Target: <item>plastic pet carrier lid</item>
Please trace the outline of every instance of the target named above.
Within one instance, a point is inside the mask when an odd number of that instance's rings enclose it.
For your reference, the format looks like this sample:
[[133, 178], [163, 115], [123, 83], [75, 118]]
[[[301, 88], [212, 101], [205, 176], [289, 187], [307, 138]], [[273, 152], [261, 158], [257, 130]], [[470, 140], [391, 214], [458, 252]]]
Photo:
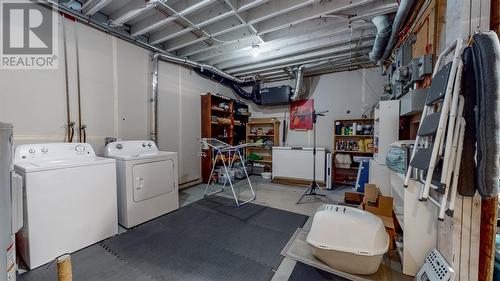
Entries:
[[389, 246], [389, 238], [384, 225], [381, 219], [373, 214], [357, 208], [338, 205], [324, 204], [316, 211], [311, 228], [306, 240], [309, 244], [317, 248], [353, 253], [358, 255], [371, 256], [385, 254]]

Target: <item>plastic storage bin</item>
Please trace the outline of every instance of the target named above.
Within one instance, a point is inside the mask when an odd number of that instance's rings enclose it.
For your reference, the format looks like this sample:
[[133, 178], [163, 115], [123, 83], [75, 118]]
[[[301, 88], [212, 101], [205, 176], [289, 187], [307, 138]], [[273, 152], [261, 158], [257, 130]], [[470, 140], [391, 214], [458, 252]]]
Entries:
[[387, 252], [389, 245], [389, 237], [381, 219], [375, 215], [360, 209], [340, 205], [324, 204], [316, 211], [311, 228], [306, 240], [313, 248], [313, 255], [334, 269], [353, 274], [372, 274], [377, 271], [381, 262], [383, 255]]
[[[229, 184], [228, 180], [228, 176], [225, 170], [224, 169], [220, 169], [222, 170], [219, 170], [219, 175], [218, 180], [219, 184], [225, 184], [223, 183]], [[229, 177], [232, 183], [233, 182], [235, 181], [235, 171], [233, 170], [229, 170]]]

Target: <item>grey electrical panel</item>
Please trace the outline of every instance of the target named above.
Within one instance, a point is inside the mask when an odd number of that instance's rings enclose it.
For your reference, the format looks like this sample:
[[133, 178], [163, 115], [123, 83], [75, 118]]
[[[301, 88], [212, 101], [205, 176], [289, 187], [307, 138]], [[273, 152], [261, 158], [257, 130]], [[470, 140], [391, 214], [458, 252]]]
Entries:
[[412, 39], [402, 44], [396, 52], [394, 62], [387, 68], [386, 72], [388, 77], [387, 83], [384, 87], [383, 99], [398, 99], [406, 95], [414, 86], [415, 82], [423, 80], [426, 75], [432, 74], [433, 69], [432, 62], [432, 54], [425, 55], [414, 59], [412, 59]]
[[424, 107], [428, 89], [424, 88], [422, 89], [410, 89], [407, 94], [403, 96], [400, 100], [400, 116], [406, 116], [415, 114], [422, 111]]
[[426, 55], [412, 60], [411, 67], [411, 81], [409, 82], [414, 82], [423, 80], [425, 76], [425, 75], [432, 74], [432, 55]]
[[426, 55], [425, 55], [418, 58], [418, 75], [419, 77], [423, 77], [425, 75], [432, 74], [433, 70], [432, 61], [432, 55], [430, 54]]
[[396, 55], [396, 67], [399, 67], [407, 65], [410, 63], [412, 58], [411, 45], [410, 43], [406, 43], [402, 44]]

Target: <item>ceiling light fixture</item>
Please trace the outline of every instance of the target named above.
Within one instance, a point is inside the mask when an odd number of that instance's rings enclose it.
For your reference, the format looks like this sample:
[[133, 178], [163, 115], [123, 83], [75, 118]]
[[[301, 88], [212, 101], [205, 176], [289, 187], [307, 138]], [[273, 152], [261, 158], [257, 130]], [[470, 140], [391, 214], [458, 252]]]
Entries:
[[258, 57], [260, 54], [260, 45], [256, 44], [253, 44], [252, 47], [252, 53], [253, 57]]

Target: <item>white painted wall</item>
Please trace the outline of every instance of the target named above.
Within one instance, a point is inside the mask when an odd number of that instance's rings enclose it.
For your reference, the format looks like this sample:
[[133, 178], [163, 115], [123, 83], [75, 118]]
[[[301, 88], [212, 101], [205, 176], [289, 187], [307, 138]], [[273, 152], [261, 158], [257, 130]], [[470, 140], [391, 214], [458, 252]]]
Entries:
[[490, 30], [490, 20], [491, 0], [448, 0], [446, 7], [446, 17], [445, 32], [442, 37], [441, 40], [446, 44], [439, 49], [443, 50], [447, 46], [448, 46], [459, 38], [467, 39], [468, 35], [473, 35], [479, 31], [486, 31]]
[[178, 65], [160, 62], [159, 69], [159, 78], [158, 83], [159, 87], [158, 106], [159, 129], [158, 144], [160, 149], [171, 151], [178, 151], [179, 155], [179, 182], [184, 183], [194, 181], [201, 177], [200, 145], [199, 140], [201, 136], [201, 115], [200, 94], [208, 92], [220, 93], [227, 95], [232, 94], [230, 89], [200, 76], [188, 69]]
[[[88, 139], [98, 154], [103, 154], [105, 136], [113, 136], [127, 140], [149, 138], [149, 107], [151, 79], [151, 53], [144, 49], [84, 25], [65, 19], [68, 62], [71, 120], [78, 123], [76, 48], [78, 42], [80, 69], [80, 85], [82, 116], [82, 123], [87, 125]], [[15, 124], [15, 144], [65, 141], [66, 125], [66, 101], [62, 18], [59, 16], [59, 52], [60, 64], [58, 70], [0, 70], [0, 120]], [[161, 62], [159, 66], [159, 149], [179, 152], [179, 177], [181, 184], [200, 178], [199, 138], [200, 134], [200, 93], [214, 92], [229, 96], [235, 96], [230, 89], [219, 84], [203, 78], [188, 69], [177, 65]], [[371, 105], [381, 92], [382, 81], [378, 76], [378, 69], [323, 75], [312, 80], [310, 94], [316, 101], [317, 108], [330, 110], [327, 116], [319, 120], [318, 141], [320, 146], [331, 147], [332, 137], [332, 121], [337, 118], [359, 117], [365, 105]], [[269, 107], [251, 105], [254, 117], [276, 116], [281, 118], [289, 106]], [[289, 132], [289, 145], [310, 145], [312, 141], [312, 132]], [[347, 109], [351, 109], [351, 114], [346, 114]]]
[[[87, 125], [88, 142], [92, 144], [97, 154], [102, 155], [104, 151], [104, 137], [113, 136], [126, 140], [149, 139], [149, 123], [151, 80], [151, 52], [82, 24], [77, 24], [64, 18], [68, 55], [69, 88], [71, 120], [78, 123], [76, 48], [78, 40], [78, 48], [80, 67], [80, 86], [82, 117], [82, 124]], [[60, 62], [58, 70], [0, 70], [0, 120], [15, 124], [15, 144], [50, 142], [64, 142], [66, 132], [66, 100], [62, 17], [59, 17], [59, 54]], [[159, 89], [159, 149], [179, 152], [179, 178], [181, 183], [199, 179], [201, 174], [199, 150], [200, 126], [200, 94], [206, 92], [217, 92], [230, 95], [231, 90], [216, 83], [203, 78], [181, 66], [160, 62]], [[78, 141], [77, 135], [73, 141]]]

